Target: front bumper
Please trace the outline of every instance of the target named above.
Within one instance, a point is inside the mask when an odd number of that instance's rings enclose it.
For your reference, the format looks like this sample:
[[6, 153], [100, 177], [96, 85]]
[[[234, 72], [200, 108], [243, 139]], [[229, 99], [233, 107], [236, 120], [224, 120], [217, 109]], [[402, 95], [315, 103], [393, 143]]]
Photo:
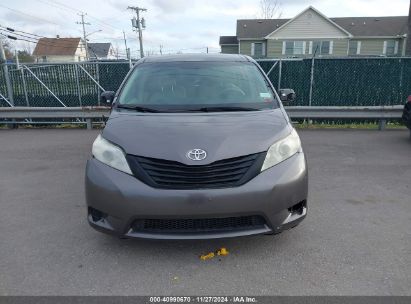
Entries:
[[[134, 177], [112, 168], [94, 159], [88, 160], [86, 172], [86, 199], [89, 211], [88, 218], [90, 225], [100, 231], [111, 233], [119, 236], [160, 239], [198, 239], [231, 237], [269, 233], [278, 233], [284, 230], [295, 226], [303, 220], [307, 211], [306, 205], [308, 188], [308, 177], [305, 157], [302, 152], [297, 154], [283, 162], [263, 172], [242, 186], [221, 189], [181, 190], [167, 190], [153, 188], [143, 183]], [[165, 230], [153, 232], [135, 230], [135, 222], [144, 219], [165, 219], [169, 220], [188, 219], [219, 219], [247, 216], [257, 216], [264, 219], [264, 224], [246, 229], [230, 229], [197, 233], [180, 231], [169, 232]], [[301, 206], [297, 211], [293, 206]]]

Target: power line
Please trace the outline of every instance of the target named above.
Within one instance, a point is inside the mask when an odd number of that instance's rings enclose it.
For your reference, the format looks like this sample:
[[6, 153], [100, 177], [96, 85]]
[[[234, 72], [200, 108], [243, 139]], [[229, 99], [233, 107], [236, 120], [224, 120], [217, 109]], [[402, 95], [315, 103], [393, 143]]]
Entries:
[[[76, 13], [81, 12], [79, 13], [83, 12], [77, 9], [75, 9], [57, 1], [51, 2], [52, 1], [42, 0], [36, 0], [42, 2], [49, 5], [54, 6], [54, 7], [62, 9], [61, 6], [65, 7], [67, 9], [71, 10]], [[59, 5], [60, 7], [56, 6]]]
[[[52, 2], [48, 0], [36, 0], [45, 3], [60, 9], [69, 10], [76, 13], [86, 13], [82, 11], [78, 9], [77, 9], [65, 4], [58, 1], [54, 1]], [[111, 29], [122, 30], [102, 20], [97, 18], [92, 15], [88, 14], [88, 16], [89, 18], [94, 20], [101, 24], [103, 26], [113, 28]]]
[[[14, 30], [13, 28], [5, 27], [0, 26], [0, 28], [16, 35], [31, 39], [36, 39], [38, 40], [40, 38], [45, 38], [45, 37], [40, 36], [24, 32], [24, 34], [20, 34], [19, 31]], [[35, 38], [38, 37], [40, 37], [39, 38]], [[35, 36], [37, 37], [33, 37], [34, 36]], [[25, 35], [26, 34], [28, 35]]]
[[[9, 32], [12, 32], [13, 34], [19, 36], [17, 37], [11, 38], [9, 39], [18, 40], [25, 40], [20, 37], [30, 39], [32, 40], [27, 42], [29, 42], [38, 43], [42, 45], [54, 46], [55, 44], [50, 42], [42, 41], [38, 41], [43, 38], [46, 39], [60, 39], [58, 38], [52, 38], [41, 36], [35, 35], [41, 38], [39, 38], [31, 37], [23, 34], [17, 33], [18, 31], [11, 28], [8, 28], [0, 26], [0, 28]], [[73, 48], [71, 45], [62, 43], [64, 44], [59, 44], [58, 48], [59, 47], [64, 48]], [[33, 35], [35, 34], [27, 33], [29, 35]], [[76, 48], [80, 48], [81, 50], [81, 46]], [[34, 40], [36, 41], [31, 41]]]
[[56, 25], [60, 25], [51, 21], [34, 16], [23, 12], [6, 6], [2, 4], [0, 4], [0, 6], [15, 12], [20, 14], [23, 15], [28, 16], [28, 17], [43, 21]]
[[12, 28], [8, 27], [2, 27], [0, 24], [0, 28], [3, 28], [8, 31], [11, 32], [15, 33], [16, 32], [26, 34], [33, 36], [39, 37], [41, 38], [43, 37], [35, 34], [32, 34], [27, 32], [16, 30]]

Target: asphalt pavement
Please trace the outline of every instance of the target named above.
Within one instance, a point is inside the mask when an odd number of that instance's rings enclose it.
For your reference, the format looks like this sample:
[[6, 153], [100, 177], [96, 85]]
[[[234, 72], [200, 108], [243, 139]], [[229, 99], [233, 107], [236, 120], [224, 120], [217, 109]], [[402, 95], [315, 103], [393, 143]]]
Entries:
[[[94, 231], [87, 225], [84, 192], [84, 170], [97, 130], [29, 129], [25, 130], [0, 130], [0, 295], [253, 295], [411, 295], [411, 141], [407, 130], [304, 130], [300, 132], [309, 163], [309, 212], [307, 217], [297, 228], [275, 236], [263, 236], [218, 240], [184, 241], [123, 240]], [[205, 261], [199, 260], [199, 255], [215, 250], [225, 246], [230, 252], [228, 256]]]

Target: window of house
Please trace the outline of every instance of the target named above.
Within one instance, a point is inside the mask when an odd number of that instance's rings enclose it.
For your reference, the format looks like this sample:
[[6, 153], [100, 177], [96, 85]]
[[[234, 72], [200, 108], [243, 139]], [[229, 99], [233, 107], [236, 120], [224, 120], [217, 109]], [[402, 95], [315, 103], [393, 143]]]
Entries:
[[288, 55], [301, 55], [305, 54], [305, 41], [286, 41], [284, 42], [283, 43], [283, 54]]
[[47, 56], [42, 56], [42, 62], [47, 62]]
[[294, 54], [296, 55], [300, 55], [305, 54], [305, 48], [304, 50], [305, 45], [304, 41], [294, 41]]
[[252, 47], [251, 54], [252, 56], [258, 58], [265, 57], [265, 43], [252, 43]]
[[312, 44], [312, 49], [310, 50], [310, 54], [320, 54], [321, 50], [321, 41], [313, 41]]
[[348, 55], [356, 55], [357, 53], [357, 47], [358, 41], [349, 41], [349, 46]]
[[384, 41], [384, 47], [383, 54], [387, 55], [388, 56], [396, 55], [398, 51], [398, 41], [392, 40], [386, 40], [388, 41]]
[[294, 53], [294, 41], [286, 41], [285, 44], [285, 51], [283, 53], [287, 55], [293, 55]]
[[309, 54], [323, 55], [327, 55], [332, 54], [332, 45], [333, 45], [332, 41], [312, 41]]
[[321, 50], [320, 54], [323, 55], [331, 54], [330, 49], [330, 41], [322, 41], [321, 44]]

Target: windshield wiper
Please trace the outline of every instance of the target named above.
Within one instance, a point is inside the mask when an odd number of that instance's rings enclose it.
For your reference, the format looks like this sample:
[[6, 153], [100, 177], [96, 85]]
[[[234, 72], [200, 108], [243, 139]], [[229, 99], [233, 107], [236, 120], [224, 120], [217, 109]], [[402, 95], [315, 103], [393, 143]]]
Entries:
[[133, 110], [140, 112], [145, 112], [156, 113], [161, 112], [161, 111], [151, 108], [141, 106], [133, 105], [123, 105], [119, 104], [118, 106], [117, 104], [117, 108], [119, 108]]
[[220, 112], [229, 111], [259, 111], [259, 109], [255, 108], [246, 107], [230, 106], [215, 106], [211, 107], [204, 107], [190, 110], [190, 111], [209, 112]]

